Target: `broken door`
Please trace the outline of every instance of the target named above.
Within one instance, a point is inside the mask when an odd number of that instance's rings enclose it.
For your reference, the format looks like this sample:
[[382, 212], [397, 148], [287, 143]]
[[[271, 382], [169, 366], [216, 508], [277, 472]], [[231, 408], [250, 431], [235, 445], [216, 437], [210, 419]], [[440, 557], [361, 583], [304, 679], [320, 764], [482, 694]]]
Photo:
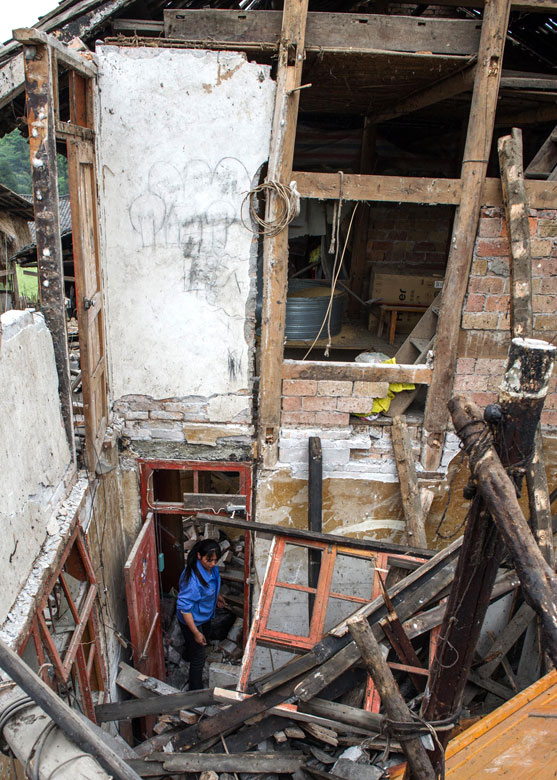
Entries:
[[134, 666], [141, 673], [164, 680], [165, 676], [164, 656], [162, 640], [162, 632], [154, 517], [153, 513], [149, 513], [126, 562], [124, 571]]

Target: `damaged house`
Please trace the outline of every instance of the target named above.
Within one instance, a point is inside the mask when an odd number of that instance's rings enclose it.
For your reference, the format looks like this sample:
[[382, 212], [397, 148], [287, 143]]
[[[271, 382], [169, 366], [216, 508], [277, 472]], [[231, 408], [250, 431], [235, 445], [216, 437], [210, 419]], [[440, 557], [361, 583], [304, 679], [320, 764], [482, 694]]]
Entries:
[[[414, 778], [496, 776], [552, 777], [557, 756], [557, 601], [551, 504], [556, 497], [557, 397], [554, 367], [557, 317], [557, 4], [551, 0], [469, 0], [438, 5], [379, 2], [64, 0], [31, 29], [18, 29], [0, 51], [0, 133], [21, 129], [29, 143], [33, 204], [4, 188], [0, 193], [0, 399], [1, 637], [0, 728], [4, 746], [3, 777], [204, 777], [251, 775], [354, 778], [402, 777], [406, 769]], [[186, 555], [201, 537], [221, 543], [218, 565], [227, 606], [207, 655], [205, 689], [189, 692], [174, 604]], [[18, 292], [16, 266], [30, 265], [30, 221], [34, 218], [39, 300], [35, 309]], [[72, 249], [57, 185], [57, 152], [68, 157]]]

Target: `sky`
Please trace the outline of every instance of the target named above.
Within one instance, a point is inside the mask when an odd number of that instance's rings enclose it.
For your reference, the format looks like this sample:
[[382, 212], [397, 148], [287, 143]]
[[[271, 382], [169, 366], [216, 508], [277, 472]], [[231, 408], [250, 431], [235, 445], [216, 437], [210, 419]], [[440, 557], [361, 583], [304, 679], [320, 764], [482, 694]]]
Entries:
[[0, 42], [5, 42], [12, 37], [12, 29], [19, 27], [29, 27], [34, 26], [40, 16], [55, 8], [58, 4], [58, 0], [2, 0], [0, 14]]

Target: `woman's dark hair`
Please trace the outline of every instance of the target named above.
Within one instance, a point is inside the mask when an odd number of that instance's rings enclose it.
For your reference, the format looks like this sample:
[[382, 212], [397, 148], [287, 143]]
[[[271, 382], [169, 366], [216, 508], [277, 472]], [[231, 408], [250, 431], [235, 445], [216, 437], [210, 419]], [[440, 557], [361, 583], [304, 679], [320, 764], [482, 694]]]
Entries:
[[220, 546], [216, 541], [209, 539], [203, 539], [195, 544], [189, 552], [186, 560], [185, 575], [184, 581], [187, 583], [190, 579], [193, 571], [203, 586], [207, 586], [207, 582], [200, 573], [197, 566], [198, 556], [203, 557], [215, 553], [217, 557], [220, 557]]

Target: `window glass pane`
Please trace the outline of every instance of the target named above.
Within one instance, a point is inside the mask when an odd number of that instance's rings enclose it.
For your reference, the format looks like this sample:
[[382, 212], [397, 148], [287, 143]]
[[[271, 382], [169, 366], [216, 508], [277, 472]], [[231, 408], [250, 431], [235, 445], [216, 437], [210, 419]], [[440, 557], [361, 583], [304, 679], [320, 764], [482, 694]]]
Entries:
[[267, 624], [267, 629], [304, 637], [309, 636], [308, 593], [300, 591], [277, 587], [276, 586]]

